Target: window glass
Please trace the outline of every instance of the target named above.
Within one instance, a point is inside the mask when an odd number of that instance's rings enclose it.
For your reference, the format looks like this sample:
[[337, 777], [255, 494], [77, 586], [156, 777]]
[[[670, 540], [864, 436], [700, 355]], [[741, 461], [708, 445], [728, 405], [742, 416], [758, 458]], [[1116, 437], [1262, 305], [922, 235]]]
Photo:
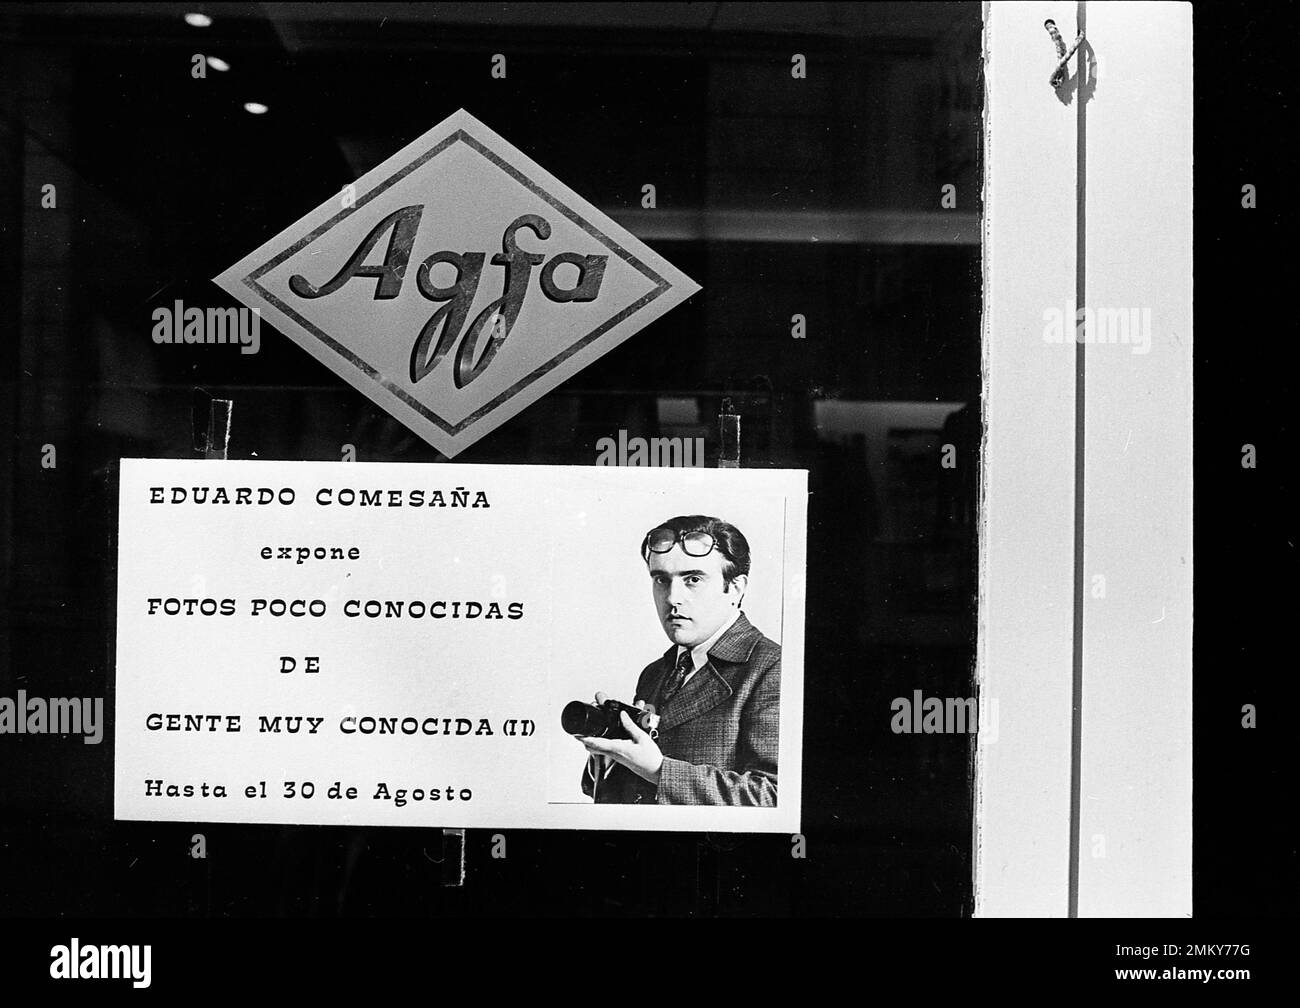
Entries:
[[[28, 914], [399, 914], [546, 911], [587, 914], [964, 914], [971, 908], [971, 735], [897, 732], [896, 701], [973, 695], [979, 399], [981, 28], [979, 4], [274, 5], [214, 5], [209, 26], [194, 28], [175, 6], [12, 5], [0, 12], [0, 149], [5, 198], [0, 203], [0, 391], [4, 594], [0, 695], [36, 684], [50, 696], [113, 696], [115, 465], [120, 457], [195, 457], [195, 395], [233, 400], [230, 458], [337, 459], [348, 444], [360, 459], [444, 463], [445, 457], [269, 327], [256, 355], [151, 342], [155, 306], [233, 304], [210, 279], [458, 108], [465, 108], [701, 283], [703, 290], [463, 452], [456, 462], [596, 465], [601, 437], [703, 437], [707, 465], [718, 464], [723, 406], [741, 415], [740, 465], [810, 470], [803, 828], [810, 857], [791, 859], [786, 837], [544, 833], [460, 889], [437, 889], [439, 866], [420, 856], [428, 831], [221, 826], [227, 852], [201, 880], [182, 863], [146, 857], [158, 827], [112, 821], [111, 746], [73, 746], [58, 738], [2, 739], [7, 782], [0, 794], [0, 861], [30, 858], [39, 871], [6, 873], [11, 905]], [[487, 858], [488, 839], [471, 835], [469, 857]]]

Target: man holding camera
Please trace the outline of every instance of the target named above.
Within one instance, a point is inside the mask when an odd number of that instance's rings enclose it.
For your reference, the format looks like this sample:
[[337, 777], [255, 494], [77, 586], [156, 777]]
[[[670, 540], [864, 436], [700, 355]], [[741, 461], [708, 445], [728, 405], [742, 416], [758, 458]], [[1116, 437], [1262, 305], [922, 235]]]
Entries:
[[[740, 608], [749, 580], [750, 550], [744, 535], [734, 526], [713, 517], [694, 515], [673, 518], [648, 533], [642, 544], [658, 618], [673, 646], [640, 674], [636, 692], [637, 706], [657, 713], [657, 736], [636, 723], [654, 726], [654, 717], [631, 718], [626, 711], [619, 712], [620, 731], [578, 736], [591, 755], [584, 773], [582, 789], [598, 803], [648, 803], [690, 805], [776, 806], [781, 648], [752, 626]], [[602, 693], [596, 693], [597, 706], [608, 702]]]

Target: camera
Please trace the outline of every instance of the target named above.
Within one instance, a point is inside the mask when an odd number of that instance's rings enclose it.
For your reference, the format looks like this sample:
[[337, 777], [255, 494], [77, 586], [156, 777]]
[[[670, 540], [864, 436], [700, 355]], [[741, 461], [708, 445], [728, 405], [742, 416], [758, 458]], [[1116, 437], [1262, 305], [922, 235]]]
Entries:
[[561, 718], [564, 731], [569, 734], [611, 739], [626, 739], [631, 738], [621, 723], [620, 714], [626, 712], [634, 723], [653, 738], [657, 738], [659, 718], [652, 706], [636, 707], [611, 699], [599, 705], [576, 700], [569, 703], [564, 707]]

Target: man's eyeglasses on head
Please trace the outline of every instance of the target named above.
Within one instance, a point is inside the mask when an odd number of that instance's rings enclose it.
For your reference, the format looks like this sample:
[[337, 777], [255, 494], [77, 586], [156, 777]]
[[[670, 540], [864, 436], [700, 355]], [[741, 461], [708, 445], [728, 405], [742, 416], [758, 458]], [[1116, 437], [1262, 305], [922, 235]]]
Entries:
[[647, 559], [650, 553], [662, 554], [670, 551], [680, 542], [685, 553], [693, 557], [702, 557], [707, 555], [718, 546], [712, 534], [697, 530], [678, 532], [669, 527], [661, 526], [648, 533], [643, 544], [643, 553]]

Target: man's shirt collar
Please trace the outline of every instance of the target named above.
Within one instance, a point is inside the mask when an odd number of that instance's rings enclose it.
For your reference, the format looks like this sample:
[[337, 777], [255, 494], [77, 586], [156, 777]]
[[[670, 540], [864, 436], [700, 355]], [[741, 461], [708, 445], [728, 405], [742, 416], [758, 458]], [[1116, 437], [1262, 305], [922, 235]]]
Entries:
[[[724, 621], [710, 638], [691, 648], [692, 660], [692, 675], [707, 663], [709, 651], [720, 638], [734, 625], [741, 615], [740, 607], [736, 607], [728, 620]], [[678, 644], [674, 658], [678, 662], [685, 647]]]

